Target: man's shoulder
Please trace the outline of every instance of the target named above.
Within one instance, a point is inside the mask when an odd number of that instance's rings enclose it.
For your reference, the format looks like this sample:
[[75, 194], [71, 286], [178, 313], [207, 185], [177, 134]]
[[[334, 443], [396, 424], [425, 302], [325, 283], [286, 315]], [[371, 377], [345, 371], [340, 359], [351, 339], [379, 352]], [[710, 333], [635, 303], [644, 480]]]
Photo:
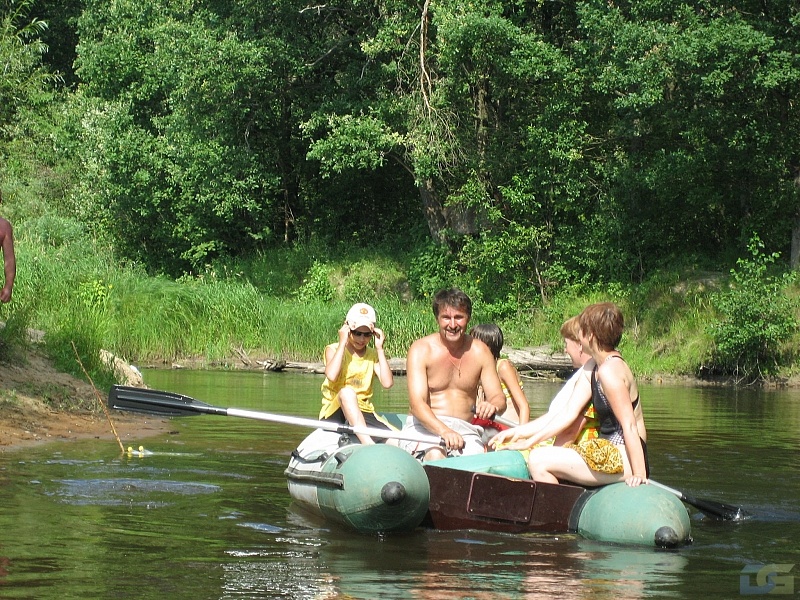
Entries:
[[487, 358], [491, 359], [492, 364], [495, 364], [495, 360], [488, 346], [482, 341], [474, 337], [469, 336], [470, 343], [468, 345], [466, 351], [483, 358]]
[[438, 334], [432, 334], [419, 338], [412, 343], [409, 349], [409, 353], [413, 352], [417, 352], [428, 351], [433, 347], [436, 342], [438, 338]]

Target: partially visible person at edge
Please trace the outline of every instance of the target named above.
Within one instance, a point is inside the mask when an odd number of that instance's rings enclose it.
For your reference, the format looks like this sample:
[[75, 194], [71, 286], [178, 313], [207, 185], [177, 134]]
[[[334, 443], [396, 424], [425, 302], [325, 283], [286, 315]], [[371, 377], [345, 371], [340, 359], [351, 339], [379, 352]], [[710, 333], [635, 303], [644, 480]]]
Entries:
[[[517, 416], [516, 422], [522, 425], [530, 421], [530, 408], [526, 397], [516, 368], [512, 362], [506, 358], [501, 358], [500, 354], [504, 344], [504, 336], [500, 327], [493, 323], [475, 325], [469, 332], [471, 336], [485, 343], [489, 348], [496, 362], [496, 368], [506, 400], [507, 408], [505, 414], [509, 418], [509, 408]], [[478, 399], [483, 400], [483, 390], [479, 387]]]
[[[433, 434], [442, 440], [444, 446], [403, 441], [399, 445], [418, 457], [427, 460], [435, 460], [460, 453], [465, 455], [485, 452], [486, 448], [482, 440], [483, 428], [470, 424], [473, 417], [491, 419], [505, 410], [506, 403], [491, 351], [485, 344], [466, 333], [472, 310], [472, 300], [460, 289], [453, 288], [438, 291], [433, 298], [432, 308], [438, 324], [438, 332], [416, 340], [410, 347], [407, 358], [407, 377], [410, 411], [404, 430], [411, 430], [424, 434]], [[484, 401], [477, 401], [478, 386], [483, 387]]]
[[[575, 371], [562, 387], [550, 403], [548, 411], [531, 422], [525, 427], [516, 427], [492, 438], [489, 443], [492, 447], [500, 448], [521, 438], [530, 437], [545, 428], [551, 420], [565, 410], [578, 381], [583, 378], [588, 382], [591, 378], [591, 371], [594, 363], [588, 353], [583, 352], [580, 339], [579, 317], [575, 316], [564, 322], [559, 331], [564, 341], [565, 351], [570, 358]], [[557, 435], [541, 442], [540, 445], [564, 445], [568, 443], [577, 443], [589, 439], [597, 438], [599, 424], [595, 416], [595, 411], [591, 402], [590, 387], [586, 387], [585, 402], [585, 409], [572, 424]]]
[[[389, 430], [393, 428], [376, 413], [372, 400], [373, 392], [372, 388], [373, 376], [377, 377], [383, 387], [389, 389], [393, 384], [393, 376], [384, 351], [385, 333], [377, 327], [375, 310], [368, 304], [356, 303], [348, 312], [344, 323], [338, 331], [339, 342], [327, 345], [324, 353], [325, 379], [322, 385], [322, 405], [319, 418], [358, 427], [370, 427]], [[369, 435], [356, 434], [362, 444], [374, 444], [374, 440]], [[374, 338], [374, 348], [369, 346], [369, 341]], [[386, 441], [381, 437], [380, 442]]]
[[[0, 302], [7, 303], [11, 300], [12, 296], [13, 286], [16, 274], [16, 264], [13, 235], [13, 230], [11, 224], [7, 219], [0, 217], [0, 247], [2, 247], [4, 268], [4, 284], [0, 292]], [[2, 202], [2, 194], [0, 191], [0, 205]]]
[[[649, 475], [646, 442], [646, 432], [637, 384], [632, 373], [617, 349], [624, 326], [623, 314], [614, 303], [599, 303], [588, 306], [579, 317], [581, 343], [583, 351], [591, 355], [593, 362], [590, 379], [580, 378], [565, 408], [538, 433], [510, 444], [509, 449], [532, 449], [528, 458], [529, 470], [534, 481], [556, 483], [561, 479], [584, 485], [599, 485], [622, 481], [634, 487], [646, 482]], [[598, 438], [564, 446], [535, 446], [547, 438], [557, 435], [572, 425], [580, 417], [587, 397], [591, 397], [601, 429]]]

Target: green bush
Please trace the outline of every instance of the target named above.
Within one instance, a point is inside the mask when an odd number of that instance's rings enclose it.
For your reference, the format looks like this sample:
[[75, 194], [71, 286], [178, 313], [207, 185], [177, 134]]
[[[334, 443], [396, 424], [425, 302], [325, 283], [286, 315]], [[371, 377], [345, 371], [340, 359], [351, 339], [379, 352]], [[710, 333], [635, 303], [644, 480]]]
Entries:
[[446, 247], [429, 242], [417, 249], [411, 258], [408, 270], [408, 279], [412, 290], [417, 297], [431, 298], [439, 289], [455, 286], [460, 276], [456, 268], [456, 259]]
[[297, 293], [297, 299], [304, 302], [317, 300], [328, 301], [334, 299], [334, 289], [330, 280], [332, 271], [331, 267], [319, 261], [315, 261], [309, 270], [307, 275]]
[[721, 317], [719, 321], [711, 324], [710, 331], [715, 345], [713, 353], [713, 369], [735, 376], [740, 381], [750, 383], [762, 380], [776, 373], [781, 363], [781, 345], [792, 336], [797, 326], [793, 303], [784, 293], [785, 288], [791, 284], [795, 276], [790, 272], [780, 276], [770, 275], [769, 270], [779, 256], [778, 252], [768, 255], [763, 252], [764, 244], [755, 234], [748, 244], [750, 258], [740, 258], [737, 262], [738, 268], [731, 269], [731, 283], [728, 289], [712, 295], [712, 302]]
[[352, 302], [374, 302], [379, 298], [390, 297], [401, 292], [405, 281], [404, 275], [393, 261], [380, 257], [369, 259], [362, 259], [347, 267], [346, 271], [342, 275], [340, 296], [345, 300]]

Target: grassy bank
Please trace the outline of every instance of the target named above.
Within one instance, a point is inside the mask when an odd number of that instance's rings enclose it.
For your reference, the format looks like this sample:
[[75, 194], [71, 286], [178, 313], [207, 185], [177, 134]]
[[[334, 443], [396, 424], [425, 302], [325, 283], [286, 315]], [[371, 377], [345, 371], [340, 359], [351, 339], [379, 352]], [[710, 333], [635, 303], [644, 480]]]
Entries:
[[[77, 224], [69, 220], [42, 217], [16, 224], [18, 275], [13, 302], [0, 308], [0, 319], [7, 322], [0, 345], [1, 359], [11, 361], [27, 327], [45, 331], [47, 349], [64, 369], [80, 375], [76, 354], [101, 385], [111, 381], [96, 357], [101, 347], [136, 363], [196, 357], [211, 361], [232, 357], [237, 349], [285, 360], [318, 361], [325, 345], [336, 339], [336, 333], [351, 302], [365, 300], [376, 306], [380, 325], [387, 333], [387, 351], [392, 356], [403, 356], [413, 340], [434, 330], [435, 325], [428, 299], [412, 297], [404, 281], [403, 257], [376, 256], [365, 251], [321, 260], [319, 251], [288, 249], [242, 262], [213, 265], [200, 277], [175, 281], [148, 276], [136, 265], [117, 265], [107, 244], [93, 238]], [[528, 307], [498, 320], [510, 347], [541, 346], [562, 347], [558, 332], [561, 323], [590, 303], [607, 299], [619, 303], [627, 319], [622, 349], [637, 375], [669, 374], [694, 376], [702, 372], [714, 350], [709, 328], [719, 317], [710, 298], [728, 283], [720, 273], [664, 273], [656, 280], [634, 285], [563, 290], [543, 307]], [[786, 360], [778, 375], [792, 376], [797, 333], [781, 349]], [[495, 319], [489, 308], [476, 301], [473, 324]], [[785, 292], [797, 296], [796, 288], [790, 285]]]

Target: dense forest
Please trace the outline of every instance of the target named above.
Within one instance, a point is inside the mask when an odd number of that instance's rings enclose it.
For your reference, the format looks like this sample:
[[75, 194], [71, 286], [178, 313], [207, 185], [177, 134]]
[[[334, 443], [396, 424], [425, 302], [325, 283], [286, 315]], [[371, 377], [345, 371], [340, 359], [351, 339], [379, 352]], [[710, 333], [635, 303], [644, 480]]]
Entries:
[[443, 284], [468, 281], [469, 292], [499, 315], [528, 304], [544, 305], [560, 290], [583, 285], [632, 285], [676, 268], [728, 272], [748, 251], [787, 271], [800, 263], [800, 7], [795, 0], [593, 0], [345, 1], [323, 4], [277, 0], [1, 0], [0, 187], [9, 199], [27, 197], [45, 219], [65, 215], [94, 238], [110, 242], [118, 260], [170, 278], [198, 276], [214, 262], [270, 253], [291, 246], [315, 247], [321, 259], [338, 248], [384, 248], [407, 257], [409, 289], [421, 297]]

